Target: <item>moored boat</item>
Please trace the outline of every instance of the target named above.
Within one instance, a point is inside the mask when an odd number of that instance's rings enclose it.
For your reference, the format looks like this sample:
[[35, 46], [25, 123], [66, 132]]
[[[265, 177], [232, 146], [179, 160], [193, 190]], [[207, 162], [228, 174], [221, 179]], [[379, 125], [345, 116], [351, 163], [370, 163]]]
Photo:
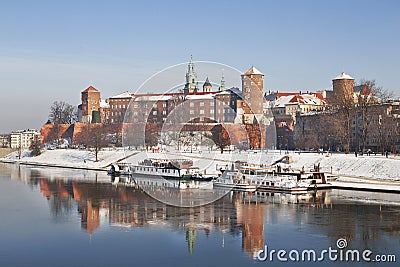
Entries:
[[327, 189], [332, 187], [332, 185], [326, 181], [325, 174], [322, 172], [312, 172], [308, 173], [302, 172], [280, 172], [278, 173], [271, 169], [263, 167], [246, 166], [242, 166], [236, 171], [225, 171], [221, 178], [217, 179], [213, 185], [223, 187], [230, 187], [234, 189], [245, 189], [254, 190], [254, 188], [258, 190], [295, 193], [304, 193], [310, 190], [314, 190]]
[[146, 159], [136, 165], [130, 164], [113, 164], [108, 172], [112, 175], [119, 175], [126, 174], [134, 176], [143, 176], [156, 178], [173, 179], [191, 180], [198, 181], [211, 181], [214, 177], [204, 177], [200, 172], [199, 168], [193, 166], [193, 162], [190, 160], [184, 159], [162, 160], [164, 159]]
[[221, 177], [217, 178], [214, 182], [214, 187], [218, 187], [229, 188], [237, 190], [252, 192], [256, 191], [257, 188], [255, 184], [251, 183], [253, 182], [248, 179], [245, 179], [240, 171], [225, 171], [222, 175]]

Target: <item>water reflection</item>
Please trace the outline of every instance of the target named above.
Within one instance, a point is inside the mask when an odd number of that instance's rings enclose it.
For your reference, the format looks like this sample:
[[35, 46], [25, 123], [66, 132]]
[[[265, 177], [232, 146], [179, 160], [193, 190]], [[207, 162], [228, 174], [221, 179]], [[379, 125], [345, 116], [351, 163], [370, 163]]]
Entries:
[[[292, 247], [295, 240], [301, 246], [309, 245], [321, 236], [329, 238], [326, 244], [332, 244], [341, 236], [352, 242], [353, 247], [388, 251], [394, 254], [393, 246], [398, 240], [400, 233], [400, 196], [393, 194], [380, 194], [333, 190], [313, 192], [305, 195], [294, 195], [278, 193], [259, 193], [231, 192], [217, 201], [204, 206], [185, 208], [170, 206], [155, 200], [138, 188], [112, 185], [107, 175], [100, 172], [84, 172], [80, 171], [36, 168], [29, 168], [16, 165], [2, 165], [0, 170], [2, 174], [9, 173], [12, 180], [22, 181], [33, 188], [38, 188], [43, 196], [48, 201], [52, 217], [56, 220], [67, 220], [78, 212], [82, 229], [91, 235], [103, 227], [130, 229], [138, 227], [151, 227], [185, 231], [185, 236], [181, 239], [186, 240], [188, 254], [194, 254], [200, 232], [208, 236], [212, 231], [221, 233], [220, 245], [224, 247], [225, 235], [241, 237], [242, 250], [252, 258], [267, 243], [281, 244]], [[274, 239], [276, 228], [281, 232], [281, 239]]]

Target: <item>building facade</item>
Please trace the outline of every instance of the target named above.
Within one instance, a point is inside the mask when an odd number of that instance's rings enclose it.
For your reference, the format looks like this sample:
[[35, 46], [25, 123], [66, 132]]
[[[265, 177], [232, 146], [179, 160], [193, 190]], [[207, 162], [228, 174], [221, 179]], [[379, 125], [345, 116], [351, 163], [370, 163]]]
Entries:
[[41, 136], [40, 132], [39, 132], [35, 130], [19, 130], [21, 131], [16, 131], [11, 133], [11, 148], [17, 149], [24, 148], [22, 149], [29, 148], [32, 144], [32, 143], [36, 141], [40, 141]]
[[0, 137], [0, 147], [3, 148], [9, 148], [11, 143], [11, 138], [10, 134], [1, 134]]
[[118, 95], [110, 97], [108, 100], [109, 109], [108, 112], [109, 113], [108, 120], [104, 122], [106, 123], [120, 123], [124, 122], [124, 119], [126, 111], [133, 97], [129, 92], [125, 92]]

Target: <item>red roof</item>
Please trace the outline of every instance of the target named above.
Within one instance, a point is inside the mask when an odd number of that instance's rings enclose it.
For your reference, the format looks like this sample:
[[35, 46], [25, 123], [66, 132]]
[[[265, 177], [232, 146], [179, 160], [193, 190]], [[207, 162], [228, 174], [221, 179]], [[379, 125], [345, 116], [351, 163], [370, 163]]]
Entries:
[[92, 86], [89, 86], [88, 88], [81, 92], [98, 92], [98, 90]]
[[253, 66], [249, 69], [249, 70], [244, 73], [243, 75], [249, 75], [256, 74], [263, 75], [263, 73], [261, 73], [258, 69]]
[[290, 92], [278, 92], [280, 93], [276, 93], [277, 98], [284, 96], [291, 96], [289, 95], [297, 96], [301, 96], [303, 94], [310, 94], [314, 95], [318, 98], [322, 100], [326, 100], [325, 99], [322, 95], [321, 93], [315, 92], [306, 92], [308, 93], [302, 92], [304, 93], [298, 92], [294, 93]]
[[304, 102], [304, 100], [302, 96], [300, 95], [296, 95], [288, 102], [293, 103], [299, 103], [303, 104]]

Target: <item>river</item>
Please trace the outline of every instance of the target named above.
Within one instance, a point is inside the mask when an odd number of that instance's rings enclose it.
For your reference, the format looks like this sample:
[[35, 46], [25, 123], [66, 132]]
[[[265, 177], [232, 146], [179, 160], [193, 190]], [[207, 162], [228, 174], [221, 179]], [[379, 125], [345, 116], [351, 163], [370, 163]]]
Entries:
[[[228, 192], [224, 197], [204, 206], [184, 208], [167, 205], [154, 199], [138, 188], [112, 184], [109, 176], [104, 172], [51, 168], [26, 167], [15, 164], [0, 164], [0, 266], [98, 266], [281, 266], [285, 265], [304, 266], [320, 266], [322, 261], [325, 266], [397, 266], [393, 259], [400, 260], [400, 194], [377, 193], [336, 190], [318, 191], [303, 195], [294, 195], [278, 193], [260, 193]], [[350, 258], [348, 250], [356, 251], [361, 259]], [[337, 250], [334, 254], [322, 253], [323, 250]], [[364, 259], [362, 253], [367, 250], [372, 253]], [[388, 262], [377, 262], [378, 258]], [[315, 251], [315, 258], [310, 251]]]

